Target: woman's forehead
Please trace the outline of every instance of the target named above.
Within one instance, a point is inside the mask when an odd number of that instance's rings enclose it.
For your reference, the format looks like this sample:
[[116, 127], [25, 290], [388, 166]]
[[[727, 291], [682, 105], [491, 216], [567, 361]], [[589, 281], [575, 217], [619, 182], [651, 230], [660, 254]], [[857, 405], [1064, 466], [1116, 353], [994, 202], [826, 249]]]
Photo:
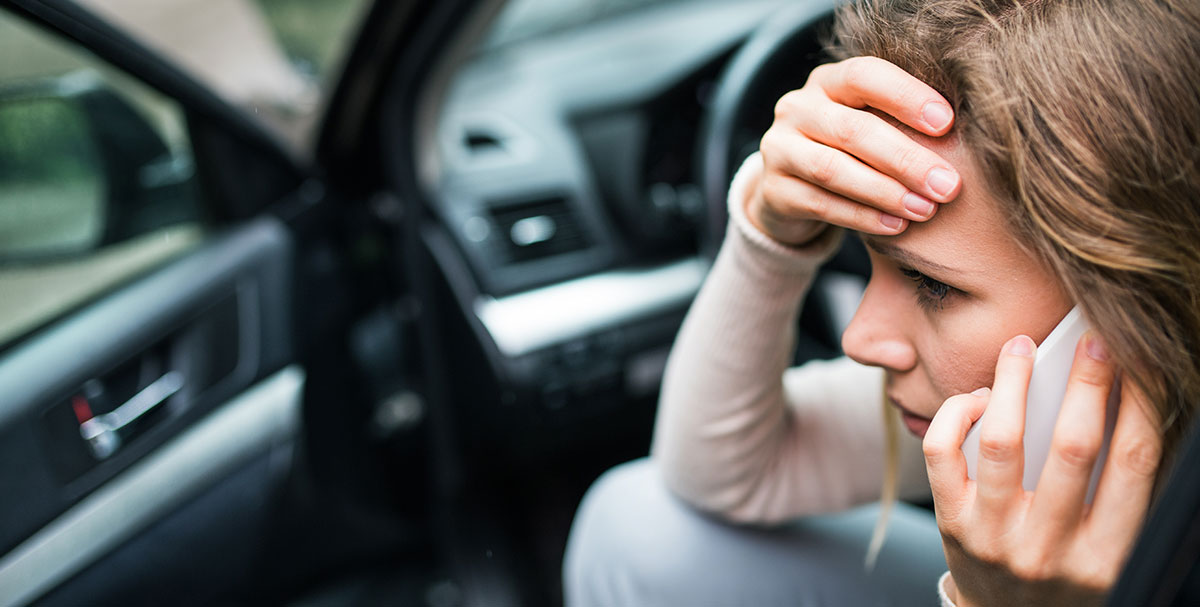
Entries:
[[934, 217], [925, 222], [914, 222], [900, 235], [882, 239], [921, 258], [966, 272], [983, 274], [1008, 273], [1014, 271], [1025, 271], [1037, 264], [1017, 242], [1009, 226], [999, 198], [994, 193], [973, 156], [958, 137], [932, 138], [906, 128], [905, 133], [950, 163], [962, 178], [962, 188], [957, 198], [951, 202], [940, 204]]
[[947, 280], [957, 280], [965, 286], [967, 282], [1020, 274], [1040, 269], [1035, 260], [1017, 243], [1009, 226], [999, 198], [994, 193], [975, 157], [954, 129], [943, 137], [932, 137], [916, 131], [889, 115], [870, 108], [870, 111], [946, 161], [958, 172], [962, 180], [962, 188], [957, 198], [949, 203], [939, 204], [935, 216], [926, 222], [912, 222], [901, 235], [886, 237], [870, 237], [873, 241], [893, 250], [943, 266], [957, 269], [956, 273], [965, 276], [939, 276]]

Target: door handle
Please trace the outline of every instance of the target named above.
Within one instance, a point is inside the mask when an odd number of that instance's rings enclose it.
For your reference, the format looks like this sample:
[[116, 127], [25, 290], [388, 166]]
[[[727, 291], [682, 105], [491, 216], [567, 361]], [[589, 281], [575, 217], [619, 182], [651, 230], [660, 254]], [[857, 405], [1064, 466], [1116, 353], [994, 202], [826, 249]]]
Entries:
[[184, 386], [184, 377], [180, 371], [170, 371], [148, 385], [123, 404], [109, 412], [95, 416], [81, 423], [79, 427], [81, 436], [87, 443], [94, 457], [103, 460], [112, 455], [121, 445], [120, 431], [176, 394]]

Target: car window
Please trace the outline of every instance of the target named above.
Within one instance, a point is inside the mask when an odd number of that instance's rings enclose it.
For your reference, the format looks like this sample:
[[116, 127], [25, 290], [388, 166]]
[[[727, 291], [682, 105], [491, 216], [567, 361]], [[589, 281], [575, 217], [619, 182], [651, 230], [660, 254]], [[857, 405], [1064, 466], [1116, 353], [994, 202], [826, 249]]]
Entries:
[[154, 50], [159, 52], [231, 103], [243, 108], [301, 151], [309, 149], [320, 111], [369, 4], [366, 0], [76, 0]]
[[196, 190], [190, 145], [178, 105], [73, 45], [0, 10], [0, 348], [69, 311], [201, 242], [204, 231]]

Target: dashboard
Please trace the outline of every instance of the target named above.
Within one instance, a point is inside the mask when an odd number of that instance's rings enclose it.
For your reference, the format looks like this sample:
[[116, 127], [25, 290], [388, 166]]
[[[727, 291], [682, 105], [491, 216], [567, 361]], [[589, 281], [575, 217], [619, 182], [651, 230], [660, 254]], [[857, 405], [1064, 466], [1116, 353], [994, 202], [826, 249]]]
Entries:
[[[444, 279], [459, 322], [476, 343], [502, 401], [549, 410], [586, 409], [585, 402], [608, 403], [656, 395], [670, 343], [711, 262], [700, 251], [707, 204], [698, 174], [703, 133], [720, 78], [743, 43], [788, 2], [759, 0], [736, 3], [692, 0], [645, 7], [587, 25], [476, 51], [456, 72], [437, 123], [431, 196], [435, 220], [422, 236]], [[752, 105], [760, 111], [747, 126], [746, 154], [769, 124], [776, 91]], [[786, 86], [798, 86], [812, 66], [791, 67], [799, 80]], [[468, 400], [488, 400], [483, 390]]]

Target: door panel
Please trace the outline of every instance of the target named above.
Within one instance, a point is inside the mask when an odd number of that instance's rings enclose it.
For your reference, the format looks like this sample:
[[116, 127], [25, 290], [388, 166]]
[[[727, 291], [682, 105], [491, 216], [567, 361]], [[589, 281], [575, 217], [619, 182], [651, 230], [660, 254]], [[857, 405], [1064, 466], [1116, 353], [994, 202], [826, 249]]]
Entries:
[[[280, 221], [265, 217], [210, 239], [201, 248], [34, 335], [0, 357], [0, 494], [0, 598], [0, 605], [20, 604], [34, 599], [213, 485], [243, 469], [250, 462], [291, 441], [297, 430], [304, 373], [292, 365], [290, 302], [292, 241]], [[143, 563], [140, 574], [152, 574], [155, 564]], [[204, 520], [191, 531], [204, 536]]]
[[291, 450], [289, 443], [280, 443], [220, 479], [217, 483], [184, 501], [162, 518], [139, 531], [126, 542], [32, 603], [38, 606], [121, 605], [225, 605], [270, 602], [251, 599], [260, 585], [262, 545], [269, 537], [266, 525], [275, 515], [271, 500], [290, 464]]

